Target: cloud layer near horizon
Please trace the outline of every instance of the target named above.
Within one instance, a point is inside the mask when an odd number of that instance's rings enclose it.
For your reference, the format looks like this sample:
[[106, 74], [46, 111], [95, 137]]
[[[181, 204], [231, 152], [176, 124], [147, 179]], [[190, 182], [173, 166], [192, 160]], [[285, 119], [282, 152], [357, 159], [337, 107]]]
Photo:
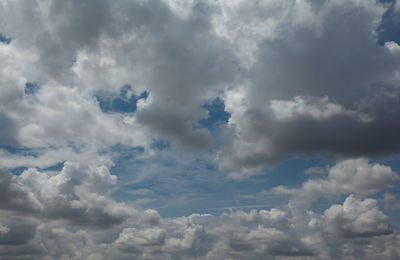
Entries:
[[[367, 198], [397, 184], [400, 176], [390, 167], [370, 160], [400, 153], [400, 108], [400, 46], [393, 40], [378, 45], [381, 21], [388, 13], [398, 19], [398, 2], [368, 0], [302, 1], [288, 0], [272, 1], [162, 1], [100, 0], [70, 1], [45, 0], [25, 1], [3, 0], [0, 6], [0, 259], [185, 259], [283, 259], [290, 257], [323, 259], [352, 257], [370, 259], [399, 257], [400, 240], [378, 198]], [[164, 218], [154, 209], [143, 209], [131, 201], [118, 201], [111, 195], [120, 189], [119, 176], [127, 173], [109, 172], [125, 155], [155, 162], [161, 149], [181, 151], [192, 157], [206, 154], [217, 173], [239, 181], [259, 174], [267, 166], [294, 155], [323, 157], [336, 162], [320, 172], [320, 178], [308, 177], [299, 188], [279, 185], [267, 192], [288, 196], [288, 202], [268, 210], [234, 211], [220, 215], [196, 214], [174, 218]], [[209, 107], [218, 100], [230, 119], [213, 118]], [[396, 196], [386, 192], [382, 200], [385, 210], [398, 203]], [[312, 207], [320, 198], [329, 199], [329, 205], [321, 212]], [[105, 99], [113, 105], [106, 110], [102, 105]], [[210, 126], [201, 124], [205, 120], [216, 121]], [[148, 176], [153, 168], [148, 165]]]
[[[138, 210], [128, 204], [114, 201], [110, 197], [111, 190], [115, 187], [117, 177], [109, 173], [106, 167], [93, 165], [89, 166], [66, 162], [61, 171], [41, 171], [31, 168], [17, 176], [1, 171], [0, 188], [1, 186], [0, 251], [3, 259], [41, 258], [46, 255], [50, 259], [61, 259], [65, 257], [73, 259], [158, 259], [162, 258], [181, 259], [208, 259], [239, 258], [256, 259], [294, 257], [314, 257], [321, 258], [353, 256], [371, 260], [377, 257], [397, 258], [400, 254], [398, 248], [400, 240], [393, 230], [388, 217], [378, 208], [378, 200], [353, 196], [350, 191], [342, 191], [347, 197], [342, 204], [333, 204], [322, 213], [314, 212], [306, 194], [316, 199], [320, 196], [313, 191], [304, 189], [300, 192], [294, 192], [294, 196], [287, 204], [268, 210], [237, 211], [216, 216], [208, 214], [193, 214], [187, 217], [171, 218], [163, 218], [154, 210]], [[352, 171], [379, 171], [378, 175], [391, 176], [398, 179], [398, 175], [385, 166], [364, 164], [363, 169], [357, 166], [361, 161], [343, 161], [329, 170], [334, 174], [345, 165]], [[360, 242], [369, 244], [369, 248], [374, 254], [364, 250]], [[378, 192], [375, 186], [363, 193], [373, 194]], [[380, 189], [392, 184], [383, 182]], [[354, 251], [348, 252], [349, 247]]]

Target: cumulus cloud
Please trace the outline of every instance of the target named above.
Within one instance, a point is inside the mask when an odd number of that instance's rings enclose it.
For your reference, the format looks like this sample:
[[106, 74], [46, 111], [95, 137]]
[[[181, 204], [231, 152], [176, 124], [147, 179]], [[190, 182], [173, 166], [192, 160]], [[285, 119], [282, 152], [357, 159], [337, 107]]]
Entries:
[[63, 168], [60, 172], [41, 172], [33, 168], [28, 169], [18, 176], [3, 172], [1, 176], [2, 195], [1, 202], [1, 208], [12, 211], [18, 215], [26, 214], [34, 216], [39, 216], [45, 219], [65, 221], [71, 225], [81, 226], [106, 227], [122, 223], [125, 217], [134, 215], [135, 211], [126, 207], [123, 203], [118, 203], [112, 200], [107, 197], [112, 191], [116, 183], [116, 176], [110, 174], [107, 167], [91, 165], [87, 166], [76, 163], [66, 162]]
[[[393, 230], [388, 218], [378, 207], [378, 201], [373, 199], [358, 199], [351, 195], [341, 204], [332, 205], [322, 213], [303, 208], [299, 204], [291, 203], [267, 210], [236, 211], [216, 216], [208, 214], [194, 214], [187, 217], [163, 218], [154, 210], [138, 211], [123, 203], [118, 203], [109, 198], [116, 179], [104, 166], [86, 166], [68, 161], [60, 172], [40, 172], [34, 169], [30, 169], [17, 176], [6, 175], [10, 178], [2, 186], [18, 186], [22, 194], [30, 194], [40, 204], [39, 208], [23, 211], [23, 207], [8, 207], [14, 202], [8, 197], [9, 204], [1, 204], [0, 231], [0, 251], [3, 259], [21, 259], [28, 257], [39, 259], [44, 257], [82, 259], [156, 259], [163, 258], [186, 259], [218, 259], [222, 258], [247, 259], [298, 257], [317, 257], [328, 259], [338, 256], [349, 257], [354, 256], [354, 252], [347, 251], [348, 247], [357, 248], [358, 257], [368, 258], [369, 251], [373, 247], [375, 257], [398, 256], [398, 252], [390, 249], [399, 243], [399, 238], [392, 234]], [[28, 195], [17, 197], [19, 205], [32, 204]], [[364, 243], [357, 242], [358, 239], [365, 239]]]
[[333, 205], [328, 209], [326, 210], [324, 215], [328, 221], [328, 225], [333, 225], [332, 229], [335, 232], [339, 232], [342, 237], [360, 237], [382, 235], [393, 233], [393, 229], [389, 223], [388, 217], [381, 212], [378, 208], [377, 201], [372, 199], [358, 200], [351, 194], [344, 202], [343, 205]]
[[[276, 31], [272, 36], [263, 38], [257, 46], [254, 64], [248, 69], [246, 83], [238, 85], [227, 93], [224, 100], [228, 111], [231, 115], [227, 130], [225, 147], [219, 155], [221, 169], [248, 172], [281, 159], [290, 154], [300, 153], [308, 156], [320, 153], [343, 156], [370, 156], [397, 153], [398, 145], [394, 129], [398, 129], [397, 118], [394, 112], [398, 104], [398, 53], [393, 50], [392, 43], [381, 46], [377, 45], [376, 31], [385, 8], [375, 1], [327, 1], [323, 2], [301, 1], [281, 1], [268, 4], [258, 3], [254, 12], [256, 19], [261, 19], [264, 15], [274, 20]], [[245, 13], [235, 18], [247, 22]], [[247, 3], [241, 2], [232, 8], [240, 8]], [[240, 105], [229, 105], [237, 102], [240, 94]], [[267, 15], [272, 12], [280, 16]], [[342, 15], [343, 8], [348, 15]], [[383, 139], [376, 136], [386, 136]]]
[[277, 193], [295, 195], [306, 199], [306, 201], [311, 202], [322, 196], [333, 197], [343, 194], [355, 193], [359, 196], [363, 196], [375, 194], [384, 188], [393, 186], [400, 178], [398, 174], [389, 167], [378, 163], [370, 163], [365, 159], [350, 159], [348, 160], [340, 161], [328, 169], [328, 174], [326, 177], [310, 179], [304, 182], [300, 188], [296, 189], [292, 189], [282, 186], [275, 187], [273, 191]]
[[[124, 1], [111, 4], [106, 1], [93, 1], [60, 3], [55, 1], [23, 3], [18, 1], [6, 1], [1, 5], [2, 21], [1, 31], [12, 39], [9, 44], [1, 44], [3, 95], [11, 105], [3, 108], [1, 114], [3, 128], [1, 140], [36, 147], [65, 145], [65, 144], [106, 146], [121, 143], [148, 147], [152, 135], [170, 139], [174, 145], [192, 150], [201, 150], [211, 147], [213, 140], [207, 129], [195, 129], [196, 122], [207, 117], [207, 112], [202, 105], [220, 96], [231, 115], [218, 156], [220, 168], [234, 173], [240, 179], [240, 172], [250, 172], [294, 153], [314, 154], [322, 152], [343, 156], [369, 156], [396, 153], [398, 149], [397, 132], [398, 83], [399, 52], [395, 51], [394, 42], [380, 46], [376, 44], [379, 22], [387, 7], [375, 1], [328, 1], [322, 2], [285, 0], [277, 1], [248, 3], [244, 1], [225, 2], [193, 1], [179, 5], [174, 1], [148, 2]], [[92, 97], [100, 92], [118, 92], [123, 85], [131, 85], [133, 93], [139, 95], [145, 91], [149, 93], [148, 99], [139, 101], [135, 115], [103, 115]], [[34, 98], [23, 97], [25, 82], [37, 82], [41, 87]], [[241, 96], [241, 105], [237, 105], [237, 94]], [[386, 136], [383, 141], [375, 136]]]
[[[85, 0], [81, 1], [23, 1], [5, 0], [0, 2], [0, 34], [6, 36], [0, 45], [0, 259], [228, 259], [343, 258], [399, 258], [400, 239], [393, 229], [388, 218], [380, 209], [377, 200], [364, 198], [394, 185], [400, 177], [391, 167], [369, 161], [370, 157], [398, 154], [400, 148], [399, 129], [400, 47], [394, 40], [378, 44], [378, 28], [388, 8], [398, 9], [398, 0], [393, 7], [375, 0], [301, 1], [290, 0], [258, 1], [130, 1]], [[156, 210], [135, 208], [128, 202], [116, 200], [118, 188], [117, 169], [122, 147], [139, 149], [142, 157], [153, 156], [160, 151], [154, 142], [161, 139], [172, 144], [168, 149], [182, 149], [194, 157], [206, 152], [212, 166], [238, 180], [257, 174], [266, 166], [294, 154], [326, 156], [341, 160], [331, 167], [307, 169], [306, 174], [328, 174], [305, 181], [300, 188], [278, 186], [273, 191], [291, 196], [288, 204], [261, 210], [235, 211], [219, 215], [199, 214], [164, 219]], [[218, 135], [198, 123], [211, 116], [205, 105], [218, 98], [222, 102], [230, 120], [219, 125]], [[124, 86], [129, 86], [127, 97], [146, 95], [132, 103], [127, 102], [128, 109], [109, 113], [102, 110], [101, 101], [104, 96], [119, 96]], [[311, 204], [321, 197], [335, 198], [349, 195], [342, 204], [329, 205], [323, 213], [313, 209]], [[397, 196], [385, 193], [382, 202], [385, 210], [397, 209]], [[143, 187], [129, 191], [132, 196], [146, 196], [158, 192]], [[361, 156], [369, 159], [346, 159]], [[129, 172], [136, 177], [137, 172], [133, 169]]]

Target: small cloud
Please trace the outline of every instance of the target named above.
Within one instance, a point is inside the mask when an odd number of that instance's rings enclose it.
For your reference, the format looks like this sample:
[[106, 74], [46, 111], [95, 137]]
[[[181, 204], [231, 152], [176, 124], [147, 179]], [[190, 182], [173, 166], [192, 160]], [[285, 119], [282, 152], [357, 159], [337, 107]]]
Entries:
[[0, 224], [0, 236], [7, 234], [10, 230], [8, 226]]
[[400, 210], [400, 201], [394, 194], [387, 192], [383, 194], [383, 208], [388, 211], [396, 211]]

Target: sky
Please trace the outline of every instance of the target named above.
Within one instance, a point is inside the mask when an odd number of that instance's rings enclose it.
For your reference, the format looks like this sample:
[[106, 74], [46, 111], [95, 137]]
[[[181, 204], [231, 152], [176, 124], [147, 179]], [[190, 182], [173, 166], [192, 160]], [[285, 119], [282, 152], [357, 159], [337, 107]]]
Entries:
[[90, 260], [111, 259], [227, 259], [315, 260], [336, 259], [400, 259], [400, 0], [137, 0], [1, 0], [0, 5], [0, 259]]

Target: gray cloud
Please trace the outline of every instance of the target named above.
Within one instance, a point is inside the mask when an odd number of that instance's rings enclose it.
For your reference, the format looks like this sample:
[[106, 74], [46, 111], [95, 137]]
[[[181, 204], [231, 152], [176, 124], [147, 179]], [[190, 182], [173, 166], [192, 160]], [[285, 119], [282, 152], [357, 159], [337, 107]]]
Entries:
[[36, 223], [30, 223], [26, 221], [16, 222], [12, 223], [12, 222], [7, 225], [9, 232], [6, 233], [8, 234], [2, 235], [0, 237], [0, 245], [15, 245], [13, 246], [23, 245], [27, 243], [27, 241], [28, 241], [34, 237], [36, 229]]
[[[247, 82], [227, 92], [225, 100], [228, 110], [232, 114], [227, 131], [226, 147], [220, 153], [220, 167], [232, 171], [250, 171], [278, 161], [290, 154], [302, 154], [306, 156], [313, 156], [322, 154], [339, 157], [368, 156], [378, 156], [398, 153], [400, 143], [395, 133], [399, 130], [397, 110], [399, 105], [398, 92], [399, 81], [396, 72], [399, 68], [397, 43], [388, 43], [384, 46], [377, 45], [376, 31], [384, 11], [383, 7], [378, 3], [371, 1], [358, 2], [354, 1], [341, 2], [329, 1], [321, 2], [305, 1], [301, 2], [283, 1], [282, 5], [265, 4], [259, 3], [256, 7], [266, 12], [255, 12], [256, 17], [250, 20], [260, 24], [263, 18], [271, 20], [270, 34], [260, 39], [253, 54], [255, 62], [248, 69]], [[281, 13], [283, 17], [276, 17], [270, 14], [271, 10]], [[251, 19], [240, 13], [238, 19]], [[246, 4], [236, 6], [237, 10]]]
[[36, 212], [40, 210], [41, 206], [40, 202], [36, 200], [32, 193], [31, 193], [25, 188], [21, 186], [14, 182], [15, 177], [13, 175], [2, 170], [0, 173], [0, 204], [2, 209], [18, 210], [24, 212]]
[[[9, 44], [0, 44], [0, 168], [29, 167], [17, 176], [5, 171], [0, 171], [0, 259], [169, 259], [284, 259], [288, 257], [329, 259], [342, 258], [399, 258], [400, 241], [385, 214], [379, 210], [378, 201], [363, 197], [375, 194], [399, 180], [399, 176], [389, 167], [362, 159], [342, 160], [327, 170], [328, 176], [305, 181], [298, 190], [280, 186], [273, 190], [292, 196], [288, 204], [267, 210], [235, 211], [218, 216], [200, 215], [163, 219], [156, 210], [137, 210], [129, 204], [111, 199], [117, 185], [117, 177], [109, 172], [117, 152], [114, 146], [143, 147], [143, 157], [157, 154], [150, 142], [160, 137], [172, 142], [172, 146], [197, 151], [215, 147], [220, 169], [228, 171], [229, 176], [238, 179], [250, 176], [267, 165], [297, 153], [307, 156], [326, 155], [331, 158], [368, 157], [397, 154], [399, 150], [399, 64], [400, 47], [394, 41], [377, 46], [377, 31], [386, 8], [377, 1], [293, 1], [188, 1], [179, 4], [175, 1], [17, 1], [5, 0], [0, 2], [0, 32], [12, 39]], [[103, 113], [95, 96], [103, 92], [117, 95], [123, 85], [132, 85], [132, 94], [150, 93], [148, 98], [138, 101], [136, 111], [127, 113]], [[227, 125], [222, 125], [222, 137], [216, 143], [207, 129], [196, 129], [196, 123], [208, 116], [203, 104], [219, 97], [231, 115]], [[311, 203], [322, 197], [350, 194], [342, 204], [329, 205], [323, 214], [314, 212]], [[27, 96], [24, 90], [26, 82], [36, 82], [41, 88]], [[398, 200], [387, 193], [383, 199], [383, 206]], [[65, 161], [61, 170], [42, 170]], [[30, 153], [15, 151], [3, 145], [29, 149]], [[214, 151], [208, 150], [207, 158], [214, 158]]]
[[5, 114], [0, 111], [0, 132], [1, 130], [0, 139], [0, 145], [16, 145], [17, 143], [17, 139], [15, 135], [16, 130], [17, 128], [12, 120]]
[[[17, 209], [2, 206], [0, 241], [0, 252], [4, 259], [15, 259], [52, 257], [57, 259], [62, 257], [96, 259], [100, 258], [111, 259], [156, 259], [163, 258], [186, 259], [218, 259], [223, 258], [244, 259], [271, 259], [289, 257], [314, 257], [333, 260], [336, 256], [368, 258], [371, 248], [375, 249], [374, 257], [398, 256], [399, 252], [393, 251], [393, 246], [400, 243], [398, 238], [392, 234], [393, 230], [388, 218], [378, 207], [378, 201], [373, 199], [358, 199], [351, 195], [347, 197], [343, 203], [330, 206], [324, 213], [318, 213], [292, 202], [279, 208], [265, 210], [237, 211], [223, 214], [219, 216], [194, 214], [187, 217], [163, 218], [154, 210], [139, 211], [106, 198], [114, 182], [112, 177], [104, 167], [87, 167], [67, 162], [60, 173], [41, 173], [32, 169], [23, 173], [20, 178], [13, 177], [7, 182], [15, 182], [23, 190], [30, 190], [42, 205], [41, 214], [23, 214]], [[124, 218], [124, 222], [111, 222], [109, 217]], [[349, 246], [357, 248], [357, 252], [345, 251]], [[55, 212], [59, 215], [52, 215], [48, 213]]]
[[[170, 139], [177, 146], [197, 150], [208, 148], [213, 140], [206, 129], [193, 129], [194, 124], [207, 116], [206, 110], [200, 106], [220, 95], [232, 116], [225, 132], [225, 145], [221, 148], [218, 156], [221, 168], [231, 171], [251, 171], [266, 164], [277, 162], [289, 154], [300, 153], [310, 156], [326, 153], [339, 157], [364, 156], [377, 156], [397, 153], [399, 148], [397, 117], [399, 79], [396, 75], [399, 65], [399, 47], [393, 42], [378, 46], [376, 30], [386, 7], [374, 1], [322, 2], [285, 0], [279, 3], [275, 2], [246, 4], [240, 1], [234, 3], [198, 1], [178, 7], [172, 2], [146, 2], [122, 1], [112, 4], [102, 1], [32, 3], [28, 6], [19, 2], [3, 4], [2, 8], [7, 25], [2, 29], [14, 39], [6, 48], [16, 52], [29, 52], [28, 63], [40, 64], [33, 69], [17, 58], [5, 60], [16, 68], [15, 73], [45, 85], [50, 82], [79, 88], [87, 99], [100, 90], [118, 91], [121, 86], [129, 83], [137, 94], [147, 91], [151, 94], [148, 100], [139, 102], [136, 115], [123, 120], [130, 123], [132, 131], [146, 133]], [[21, 127], [27, 132], [51, 134], [55, 132], [42, 121], [38, 126]], [[96, 122], [100, 116], [91, 117], [80, 111], [76, 124], [81, 120]], [[242, 105], [235, 107], [232, 92], [242, 95]], [[290, 105], [293, 109], [282, 114], [285, 105]], [[115, 116], [112, 125], [122, 125]], [[96, 114], [92, 107], [85, 112]], [[24, 13], [15, 17], [9, 14]]]

